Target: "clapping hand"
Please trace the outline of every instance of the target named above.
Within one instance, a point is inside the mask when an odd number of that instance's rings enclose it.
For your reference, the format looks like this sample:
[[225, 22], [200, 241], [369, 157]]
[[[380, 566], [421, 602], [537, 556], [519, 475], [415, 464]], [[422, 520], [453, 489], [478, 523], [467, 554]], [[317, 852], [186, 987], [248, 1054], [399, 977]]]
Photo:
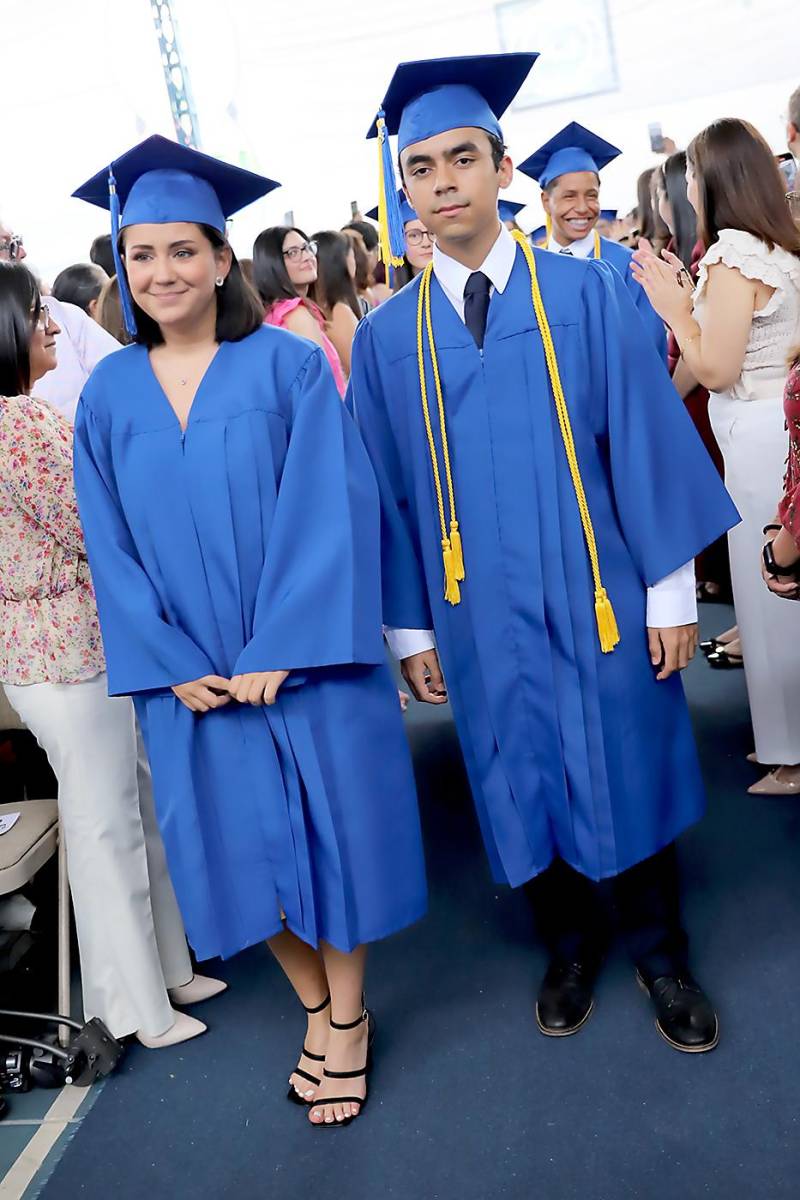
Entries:
[[670, 251], [662, 250], [660, 258], [656, 256], [650, 243], [645, 239], [641, 239], [639, 247], [633, 256], [630, 266], [634, 278], [644, 289], [652, 306], [661, 318], [672, 327], [684, 316], [690, 316], [692, 309], [692, 282], [688, 272], [679, 258]]

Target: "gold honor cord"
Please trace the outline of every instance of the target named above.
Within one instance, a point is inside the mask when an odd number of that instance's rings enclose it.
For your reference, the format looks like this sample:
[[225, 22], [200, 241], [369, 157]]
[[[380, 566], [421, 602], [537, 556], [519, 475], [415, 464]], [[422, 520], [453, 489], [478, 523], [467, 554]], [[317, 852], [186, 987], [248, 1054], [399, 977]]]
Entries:
[[[602, 256], [602, 251], [600, 235], [595, 228], [594, 233], [594, 258], [600, 260]], [[545, 227], [546, 229], [546, 237], [545, 248], [549, 246], [552, 234], [552, 223], [549, 214], [546, 217]]]
[[[465, 572], [461, 537], [457, 520], [443, 397], [431, 315], [430, 287], [433, 265], [430, 261], [422, 273], [419, 292], [417, 320], [417, 344], [421, 399], [424, 419], [429, 447], [441, 529], [441, 541], [445, 581], [445, 599], [452, 605], [459, 605], [461, 597], [459, 584], [465, 579]], [[424, 345], [424, 332], [427, 328], [436, 393], [448, 499], [450, 523], [448, 528], [438, 456], [430, 415], [425, 368]]]
[[[433, 266], [430, 262], [421, 276], [417, 318], [417, 345], [421, 398], [440, 520], [445, 581], [445, 599], [454, 606], [461, 602], [459, 583], [465, 579], [461, 540], [456, 514], [444, 405], [430, 311], [430, 284]], [[604, 654], [612, 651], [621, 640], [613, 608], [602, 582], [596, 540], [577, 458], [569, 414], [564, 394], [553, 340], [538, 282], [534, 254], [523, 234], [515, 231], [512, 236], [522, 250], [530, 273], [532, 302], [542, 341], [562, 438], [573, 484], [592, 570], [595, 592], [595, 612], [601, 649]], [[449, 534], [438, 457], [429, 410], [424, 359], [424, 336], [426, 324], [436, 390], [450, 519]]]
[[595, 535], [577, 459], [569, 414], [564, 394], [553, 340], [538, 282], [534, 254], [523, 234], [515, 232], [511, 234], [524, 253], [530, 274], [532, 301], [541, 337], [564, 446], [579, 510], [591, 566], [595, 590], [595, 611], [602, 653], [610, 653], [620, 641], [619, 631], [611, 602], [602, 583]]

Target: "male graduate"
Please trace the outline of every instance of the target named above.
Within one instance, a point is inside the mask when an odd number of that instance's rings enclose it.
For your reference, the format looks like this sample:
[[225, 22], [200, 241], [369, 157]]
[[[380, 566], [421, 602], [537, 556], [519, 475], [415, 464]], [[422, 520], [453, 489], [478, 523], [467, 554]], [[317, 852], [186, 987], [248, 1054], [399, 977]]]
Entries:
[[643, 321], [665, 362], [667, 353], [666, 327], [631, 274], [632, 251], [600, 233], [597, 227], [603, 212], [600, 207], [600, 171], [621, 154], [620, 150], [576, 122], [572, 122], [520, 164], [518, 170], [538, 181], [542, 189], [542, 204], [545, 211], [549, 235], [547, 248], [554, 252], [581, 258], [602, 258], [618, 271], [629, 291]]
[[691, 559], [738, 517], [641, 323], [624, 282], [606, 263], [538, 251], [499, 221], [497, 198], [513, 177], [498, 121], [535, 62], [535, 53], [409, 62], [398, 67], [370, 135], [378, 134], [384, 190], [379, 221], [389, 260], [398, 252], [388, 134], [397, 133], [400, 168], [408, 198], [436, 239], [432, 262], [419, 277], [361, 322], [354, 341], [349, 399], [376, 470], [382, 497], [382, 570], [387, 634], [417, 700], [451, 703], [494, 878], [516, 887], [532, 880], [552, 958], [537, 999], [537, 1020], [542, 1033], [561, 1037], [579, 1030], [592, 1010], [593, 985], [605, 948], [606, 928], [598, 919], [597, 881], [613, 879], [614, 898], [641, 983], [653, 998], [660, 1032], [677, 1050], [710, 1050], [719, 1039], [715, 1011], [689, 971], [673, 842], [704, 810], [703, 787], [679, 673], [695, 652], [697, 629]]

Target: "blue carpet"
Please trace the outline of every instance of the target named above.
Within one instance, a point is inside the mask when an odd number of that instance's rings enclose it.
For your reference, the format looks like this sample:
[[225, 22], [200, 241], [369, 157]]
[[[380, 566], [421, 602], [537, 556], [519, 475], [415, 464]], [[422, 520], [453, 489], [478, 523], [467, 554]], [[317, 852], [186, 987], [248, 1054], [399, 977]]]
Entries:
[[[716, 673], [698, 660], [686, 675], [710, 796], [708, 818], [681, 841], [686, 907], [696, 971], [719, 1005], [722, 1043], [712, 1055], [693, 1057], [674, 1053], [656, 1034], [650, 1009], [621, 950], [614, 950], [598, 985], [596, 1013], [578, 1036], [561, 1041], [541, 1038], [533, 1022], [533, 994], [545, 964], [523, 895], [490, 883], [453, 732], [445, 714], [416, 706], [409, 722], [421, 793], [431, 887], [429, 919], [374, 949], [369, 967], [369, 999], [379, 1025], [370, 1106], [348, 1130], [313, 1131], [300, 1110], [284, 1101], [285, 1082], [304, 1027], [296, 1006], [267, 949], [257, 948], [220, 968], [231, 990], [199, 1012], [211, 1023], [211, 1034], [174, 1051], [131, 1050], [120, 1072], [108, 1082], [42, 1193], [44, 1200], [162, 1200], [242, 1198], [345, 1200], [673, 1200], [777, 1200], [800, 1195], [797, 1046], [800, 1033], [794, 988], [800, 984], [800, 800], [748, 797], [746, 787], [758, 776], [743, 759], [751, 748], [742, 672]], [[722, 628], [729, 610], [708, 606], [704, 621], [712, 633]]]

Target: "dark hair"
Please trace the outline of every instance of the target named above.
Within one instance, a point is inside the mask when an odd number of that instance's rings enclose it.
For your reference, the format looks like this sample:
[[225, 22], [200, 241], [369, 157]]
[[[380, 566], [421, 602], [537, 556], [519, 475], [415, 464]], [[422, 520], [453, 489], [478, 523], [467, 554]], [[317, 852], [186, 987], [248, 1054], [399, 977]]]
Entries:
[[9, 397], [24, 393], [30, 389], [30, 345], [34, 324], [40, 314], [41, 302], [38, 285], [32, 273], [21, 263], [0, 261], [0, 395]]
[[116, 266], [114, 260], [110, 233], [97, 236], [92, 243], [90, 251], [90, 261], [103, 269], [110, 278], [116, 273]]
[[642, 172], [637, 179], [637, 202], [638, 234], [652, 242], [656, 240], [658, 229], [657, 231], [656, 215], [653, 207], [651, 185], [652, 179], [655, 169], [651, 167]]
[[374, 282], [369, 267], [369, 260], [363, 239], [359, 232], [351, 227], [345, 227], [341, 232], [347, 239], [355, 254], [356, 270], [355, 284], [358, 292], [365, 292]]
[[687, 150], [687, 159], [698, 183], [698, 231], [707, 248], [717, 240], [721, 229], [730, 228], [747, 232], [766, 243], [770, 249], [778, 246], [800, 257], [800, 231], [794, 221], [785, 198], [785, 183], [769, 146], [762, 136], [749, 122], [736, 118], [716, 120], [693, 139]]
[[[499, 137], [483, 129], [489, 141], [492, 161], [496, 171], [499, 171], [501, 163], [507, 152], [507, 147]], [[400, 177], [403, 183], [405, 183], [400, 153], [398, 155], [398, 166]]]
[[377, 249], [379, 241], [378, 232], [374, 225], [365, 220], [354, 220], [344, 226], [342, 231], [353, 230], [361, 234], [365, 244], [367, 251], [371, 252]]
[[307, 236], [300, 228], [292, 226], [273, 226], [262, 231], [256, 238], [253, 249], [253, 283], [264, 305], [268, 307], [279, 300], [299, 298], [299, 294], [295, 288], [288, 274], [283, 249], [285, 238], [289, 233], [294, 232], [305, 241], [309, 240]]
[[62, 270], [53, 282], [52, 293], [58, 300], [75, 305], [88, 314], [90, 302], [97, 299], [108, 277], [105, 271], [96, 264], [76, 264]]
[[663, 187], [672, 212], [675, 252], [688, 269], [691, 264], [693, 251], [697, 242], [697, 216], [687, 196], [686, 173], [687, 157], [685, 151], [679, 151], [666, 159], [660, 170], [663, 181]]
[[347, 265], [347, 257], [351, 247], [349, 239], [341, 232], [329, 230], [316, 233], [313, 239], [317, 244], [318, 279], [310, 289], [311, 298], [324, 311], [331, 313], [338, 302], [346, 304], [359, 320], [362, 315], [355, 282], [350, 276]]
[[106, 280], [101, 290], [95, 312], [95, 320], [120, 343], [124, 345], [129, 344], [132, 340], [125, 327], [119, 292], [119, 282], [116, 275]]
[[[253, 289], [246, 281], [236, 256], [232, 252], [231, 268], [224, 282], [216, 291], [217, 312], [215, 337], [218, 342], [241, 340], [257, 330], [263, 322], [263, 310]], [[150, 347], [164, 343], [163, 335], [157, 322], [151, 317], [134, 301], [133, 307], [137, 328], [133, 341]], [[228, 245], [223, 235], [209, 225], [197, 224], [199, 228], [216, 251]]]

